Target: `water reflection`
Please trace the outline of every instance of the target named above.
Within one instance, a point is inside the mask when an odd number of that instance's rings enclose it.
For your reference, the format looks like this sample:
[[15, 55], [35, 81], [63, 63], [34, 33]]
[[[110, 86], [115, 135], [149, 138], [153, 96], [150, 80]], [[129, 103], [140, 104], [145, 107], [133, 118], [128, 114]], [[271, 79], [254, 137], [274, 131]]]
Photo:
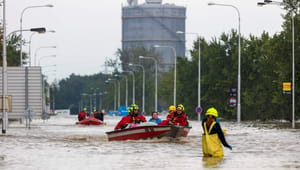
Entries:
[[223, 157], [208, 157], [204, 156], [203, 159], [203, 166], [206, 168], [215, 168], [219, 167], [219, 166], [222, 162], [223, 161]]
[[7, 131], [8, 135], [4, 136], [0, 136], [0, 169], [9, 170], [25, 170], [40, 169], [44, 170], [63, 169], [109, 169], [123, 169], [127, 170], [135, 169], [166, 170], [187, 169], [192, 170], [216, 168], [217, 169], [295, 169], [300, 168], [300, 133], [299, 129], [292, 129], [269, 126], [266, 124], [254, 124], [250, 122], [238, 124], [234, 122], [222, 122], [222, 127], [227, 129], [227, 140], [233, 147], [232, 151], [224, 147], [224, 156], [222, 159], [214, 158], [206, 158], [202, 156], [201, 137], [202, 131], [200, 122], [195, 121], [191, 121], [192, 127], [188, 137], [173, 141], [164, 138], [160, 139], [129, 141], [108, 141], [105, 132], [113, 130], [114, 126], [118, 121], [120, 117], [106, 117], [106, 126], [89, 126], [75, 125], [76, 120], [76, 116], [68, 117], [51, 117], [49, 121], [34, 120], [30, 129], [24, 129], [25, 125], [17, 122], [10, 123]]

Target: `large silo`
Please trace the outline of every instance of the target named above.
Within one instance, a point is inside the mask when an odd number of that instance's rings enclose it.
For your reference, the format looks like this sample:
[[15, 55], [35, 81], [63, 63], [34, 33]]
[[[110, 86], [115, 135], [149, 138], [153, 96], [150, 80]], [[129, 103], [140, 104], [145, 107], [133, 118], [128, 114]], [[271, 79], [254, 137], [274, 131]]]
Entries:
[[[185, 34], [176, 34], [176, 31], [181, 31], [185, 32], [186, 8], [182, 6], [177, 6], [173, 4], [162, 4], [162, 0], [148, 0], [143, 4], [138, 4], [136, 0], [128, 0], [128, 6], [122, 7], [122, 50], [126, 49], [138, 47], [142, 46], [149, 49], [155, 45], [166, 46], [170, 46], [176, 49], [176, 55], [183, 57], [185, 56]], [[165, 64], [171, 66], [168, 64], [174, 64], [174, 53], [172, 48], [165, 47], [167, 48], [160, 48], [155, 50], [161, 53], [162, 57], [159, 64]]]

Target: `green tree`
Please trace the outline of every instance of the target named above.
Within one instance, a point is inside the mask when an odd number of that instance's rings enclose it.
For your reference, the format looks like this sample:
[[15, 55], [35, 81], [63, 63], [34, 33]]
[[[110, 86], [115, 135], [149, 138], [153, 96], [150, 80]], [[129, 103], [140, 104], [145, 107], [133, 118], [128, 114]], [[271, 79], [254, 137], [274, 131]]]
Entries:
[[[17, 34], [12, 34], [11, 36], [7, 37], [6, 42], [7, 40], [7, 66], [20, 66], [20, 46], [21, 42], [24, 43], [21, 40], [20, 36], [15, 35]], [[3, 64], [2, 65], [3, 58], [3, 50], [4, 49], [0, 48], [0, 56], [1, 56], [0, 60], [1, 67]], [[26, 64], [26, 60], [28, 57], [27, 53], [23, 52], [23, 59], [24, 63], [22, 64]], [[2, 44], [3, 42], [1, 37], [1, 41], [0, 44], [2, 48]], [[3, 37], [3, 34], [2, 31], [0, 36]]]

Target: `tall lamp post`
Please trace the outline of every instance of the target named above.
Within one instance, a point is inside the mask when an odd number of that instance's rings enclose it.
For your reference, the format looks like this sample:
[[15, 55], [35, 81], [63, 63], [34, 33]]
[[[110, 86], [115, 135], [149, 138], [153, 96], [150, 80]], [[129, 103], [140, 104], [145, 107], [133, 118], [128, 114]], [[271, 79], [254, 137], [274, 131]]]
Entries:
[[155, 48], [171, 48], [174, 54], [174, 90], [173, 103], [175, 107], [176, 105], [176, 74], [177, 70], [176, 72], [177, 68], [176, 70], [177, 64], [177, 60], [176, 51], [174, 47], [170, 46], [165, 46], [157, 45], [152, 46]]
[[[291, 12], [292, 24], [292, 128], [295, 128], [295, 41], [294, 34], [295, 36], [294, 25], [294, 18], [295, 12], [293, 11]], [[264, 2], [258, 2], [257, 5], [261, 6], [268, 5], [268, 4], [281, 6], [285, 4], [282, 2], [275, 1], [269, 0], [264, 0]]]
[[[200, 41], [200, 37], [198, 33], [190, 33], [179, 31], [175, 32], [178, 34], [193, 34], [197, 36], [198, 40], [198, 107], [201, 107], [201, 50]], [[198, 114], [198, 119], [200, 122], [200, 114]]]
[[118, 84], [118, 108], [120, 105], [120, 81], [118, 80], [116, 80]]
[[[33, 6], [29, 6], [23, 9], [21, 13], [20, 22], [20, 31], [21, 29], [20, 33], [20, 37], [22, 41], [23, 36], [22, 38], [22, 30], [23, 16], [24, 12], [28, 9], [33, 8], [48, 7], [53, 7], [53, 5], [49, 4], [45, 5]], [[20, 46], [20, 65], [22, 68], [23, 63], [22, 52], [22, 43]]]
[[125, 77], [125, 84], [126, 82], [125, 87], [125, 106], [128, 106], [128, 79], [125, 75], [124, 79]]
[[103, 97], [101, 97], [107, 94], [107, 91], [103, 91], [105, 92], [100, 92], [99, 95], [99, 110], [104, 110], [102, 105], [103, 101]]
[[118, 106], [121, 106], [120, 98], [121, 98], [120, 94], [121, 92], [120, 87], [121, 81], [121, 77], [125, 77], [126, 84], [124, 85], [126, 86], [125, 89], [125, 104], [127, 107], [128, 91], [128, 86], [127, 88], [128, 84], [128, 81], [126, 76], [125, 75], [121, 75], [115, 74], [114, 76], [118, 79], [116, 79], [118, 82]]
[[92, 94], [94, 98], [93, 99], [94, 104], [93, 109], [93, 110], [97, 110], [97, 90], [98, 92], [99, 88], [94, 88], [94, 92]]
[[[44, 71], [44, 73], [42, 75], [42, 81], [43, 79], [42, 88], [43, 89], [42, 96], [42, 108], [43, 112], [46, 112], [50, 110], [50, 105], [52, 104], [47, 105], [47, 101], [46, 103], [48, 96], [50, 99], [50, 89], [49, 85], [47, 88], [46, 83], [48, 76], [53, 75], [57, 76], [56, 75], [56, 70], [46, 70], [48, 71]], [[47, 74], [50, 72], [52, 72], [52, 74]]]
[[102, 110], [102, 95], [104, 95], [104, 92], [99, 92], [99, 110]]
[[[54, 115], [55, 113], [55, 96], [54, 85], [52, 89], [51, 88], [52, 92], [52, 108]], [[80, 111], [80, 110], [79, 109], [79, 111]]]
[[135, 76], [133, 71], [122, 71], [125, 72], [133, 74], [132, 75], [132, 82], [133, 80], [132, 85], [133, 83], [132, 88], [133, 88], [132, 91], [132, 103], [135, 103]]
[[139, 56], [140, 59], [150, 59], [154, 61], [155, 65], [155, 107], [154, 111], [157, 111], [158, 109], [158, 104], [157, 100], [158, 102], [157, 98], [158, 94], [157, 95], [158, 89], [157, 91], [158, 87], [158, 79], [157, 81], [158, 77], [158, 73], [157, 75], [158, 71], [158, 63], [156, 59], [152, 57], [149, 57]]
[[47, 56], [43, 56], [39, 58], [38, 62], [38, 66], [40, 66], [40, 62], [42, 59], [49, 58], [55, 58], [57, 56], [55, 55], [51, 55]]
[[142, 106], [143, 104], [142, 108], [142, 112], [145, 112], [145, 71], [144, 66], [143, 66], [139, 64], [135, 64], [129, 63], [129, 66], [136, 66], [142, 68], [143, 74], [143, 88], [142, 92], [143, 90], [142, 94], [143, 92], [142, 97]]
[[[114, 83], [114, 111], [116, 111], [116, 100], [117, 96], [116, 98], [117, 94], [117, 89], [116, 91], [117, 87], [116, 83]], [[110, 78], [104, 82], [109, 83], [111, 81], [116, 80], [117, 79], [112, 79]]]
[[3, 9], [3, 36], [2, 40], [3, 40], [2, 44], [3, 60], [2, 65], [3, 63], [2, 72], [2, 134], [5, 134], [6, 132], [8, 120], [6, 107], [6, 103], [7, 85], [7, 64], [6, 47], [6, 0], [4, 0], [2, 1]]
[[[117, 75], [117, 77], [124, 77], [125, 79], [125, 106], [129, 105], [128, 104], [128, 80], [126, 76], [124, 75]], [[121, 106], [120, 97], [121, 99], [120, 94], [120, 89], [121, 79], [116, 79], [118, 82], [118, 106]]]
[[87, 104], [86, 99], [87, 93], [83, 93], [79, 94], [81, 95], [81, 106], [82, 106], [81, 110], [83, 110], [86, 106]]
[[108, 92], [106, 91], [104, 91], [101, 96], [100, 107], [101, 105], [100, 109], [102, 110], [106, 109], [103, 107], [103, 99], [106, 94], [108, 94]]
[[[29, 58], [29, 66], [31, 66], [31, 62], [32, 64], [31, 59], [32, 59], [31, 54], [31, 44], [33, 35], [34, 35], [37, 33], [35, 32], [31, 34], [30, 37], [28, 44], [29, 44], [29, 50], [28, 54]], [[50, 30], [43, 33], [49, 32], [54, 33], [56, 32], [54, 30]], [[40, 33], [39, 31], [38, 33]]]
[[241, 119], [241, 99], [240, 95], [241, 87], [241, 41], [240, 24], [240, 13], [237, 7], [233, 5], [227, 4], [221, 4], [210, 2], [212, 3], [208, 3], [208, 5], [214, 5], [230, 7], [234, 8], [237, 12], [238, 16], [238, 95], [237, 93], [238, 97], [237, 112], [237, 122], [240, 123]]
[[89, 107], [90, 107], [89, 111], [90, 109], [90, 115], [93, 111], [92, 106], [93, 108], [92, 104], [93, 106], [92, 99], [92, 95], [94, 94], [89, 94], [90, 101], [89, 99], [90, 103], [89, 101], [90, 105]]
[[45, 48], [56, 48], [56, 46], [43, 46], [38, 48], [37, 48], [35, 52], [35, 56], [34, 61], [35, 59], [34, 65], [37, 66], [36, 64], [38, 63], [36, 63], [37, 57], [37, 53], [40, 49]]

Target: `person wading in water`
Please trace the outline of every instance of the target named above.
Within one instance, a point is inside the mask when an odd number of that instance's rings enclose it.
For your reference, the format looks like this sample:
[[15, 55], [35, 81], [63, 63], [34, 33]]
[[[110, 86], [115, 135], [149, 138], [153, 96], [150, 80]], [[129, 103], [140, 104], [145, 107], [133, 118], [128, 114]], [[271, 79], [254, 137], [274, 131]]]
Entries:
[[232, 150], [232, 146], [227, 143], [223, 132], [221, 126], [219, 122], [216, 122], [216, 118], [218, 117], [218, 112], [213, 106], [206, 111], [206, 116], [207, 117], [202, 120], [202, 126], [204, 133], [202, 136], [202, 148], [204, 156], [217, 157], [223, 157], [224, 154], [222, 145]]

